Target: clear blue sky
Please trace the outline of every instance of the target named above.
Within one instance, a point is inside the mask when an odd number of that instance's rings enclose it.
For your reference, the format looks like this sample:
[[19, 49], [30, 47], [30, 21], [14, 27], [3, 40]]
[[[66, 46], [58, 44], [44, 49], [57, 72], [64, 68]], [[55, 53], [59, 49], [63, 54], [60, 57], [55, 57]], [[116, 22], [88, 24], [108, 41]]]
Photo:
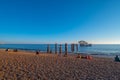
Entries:
[[76, 42], [79, 40], [85, 40], [94, 43], [120, 43], [120, 0], [0, 0], [0, 42], [15, 43], [46, 43], [51, 42], [49, 43], [60, 42]]

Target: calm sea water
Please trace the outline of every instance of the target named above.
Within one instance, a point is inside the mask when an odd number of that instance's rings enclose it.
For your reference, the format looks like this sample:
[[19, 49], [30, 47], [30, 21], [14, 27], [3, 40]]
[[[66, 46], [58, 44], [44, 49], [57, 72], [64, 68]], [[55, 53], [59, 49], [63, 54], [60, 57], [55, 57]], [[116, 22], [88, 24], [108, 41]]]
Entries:
[[[107, 56], [116, 55], [120, 55], [120, 45], [92, 45], [92, 47], [80, 47], [79, 45], [79, 52], [84, 53], [95, 55], [109, 55]], [[45, 51], [47, 50], [47, 44], [0, 44], [0, 48], [4, 49], [2, 48], [6, 49], [7, 48], [13, 49], [28, 50], [34, 51], [38, 50]], [[55, 49], [55, 48], [54, 44], [51, 44], [50, 47], [53, 52]], [[71, 47], [72, 46], [68, 45], [68, 51], [71, 52]], [[64, 43], [62, 46], [62, 50], [64, 53]], [[73, 52], [76, 53], [76, 52], [77, 51]], [[59, 48], [59, 45], [58, 46]]]

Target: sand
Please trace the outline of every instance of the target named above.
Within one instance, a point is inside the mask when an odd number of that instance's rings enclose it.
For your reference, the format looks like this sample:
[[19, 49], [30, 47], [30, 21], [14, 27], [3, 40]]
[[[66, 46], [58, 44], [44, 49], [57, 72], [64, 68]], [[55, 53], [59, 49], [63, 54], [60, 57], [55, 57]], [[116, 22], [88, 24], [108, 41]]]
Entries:
[[75, 56], [70, 56], [66, 57], [60, 56], [53, 54], [44, 54], [42, 53], [38, 55], [34, 54], [36, 53], [31, 52], [27, 52], [23, 51], [15, 52], [9, 51], [11, 52], [5, 52], [4, 50], [0, 50], [0, 80], [37, 80], [120, 80], [120, 62], [114, 62], [114, 60], [109, 58], [93, 58], [93, 60], [89, 60], [76, 58], [76, 54]]

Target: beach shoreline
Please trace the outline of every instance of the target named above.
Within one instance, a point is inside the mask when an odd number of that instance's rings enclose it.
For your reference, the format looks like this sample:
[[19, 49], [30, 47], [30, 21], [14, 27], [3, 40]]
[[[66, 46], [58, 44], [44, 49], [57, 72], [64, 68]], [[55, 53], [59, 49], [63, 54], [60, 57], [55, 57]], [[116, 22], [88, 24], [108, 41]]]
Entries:
[[[77, 53], [68, 52], [68, 55], [77, 56], [78, 54], [83, 55], [89, 55], [93, 57], [107, 58], [109, 58], [114, 59], [115, 55], [109, 55], [105, 54], [107, 55], [103, 54], [105, 55], [101, 54], [97, 54], [89, 53], [85, 53], [81, 52]], [[38, 50], [27, 50], [17, 49], [19, 53], [20, 52], [33, 53], [33, 54]], [[46, 51], [40, 51], [40, 53], [46, 54], [48, 52]], [[9, 52], [13, 52], [14, 49], [9, 49]], [[4, 51], [3, 52], [7, 49], [2, 48], [4, 49], [0, 49], [0, 51]], [[50, 54], [55, 54], [55, 52], [53, 52]], [[64, 54], [64, 52], [61, 53]], [[59, 55], [59, 52], [58, 53]]]

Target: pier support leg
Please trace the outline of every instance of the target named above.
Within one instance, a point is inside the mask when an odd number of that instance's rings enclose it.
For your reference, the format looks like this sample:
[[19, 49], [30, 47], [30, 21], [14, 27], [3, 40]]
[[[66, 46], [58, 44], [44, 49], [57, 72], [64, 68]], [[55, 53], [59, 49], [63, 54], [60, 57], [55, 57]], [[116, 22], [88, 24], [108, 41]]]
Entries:
[[78, 44], [76, 44], [76, 52], [78, 52]]
[[55, 45], [55, 54], [57, 54], [57, 42]]
[[50, 53], [50, 45], [48, 43], [47, 48], [47, 53]]
[[68, 53], [68, 47], [66, 46], [68, 46], [66, 42], [65, 45], [65, 53], [64, 57], [67, 57]]
[[60, 56], [62, 53], [62, 45], [60, 43], [59, 52]]

